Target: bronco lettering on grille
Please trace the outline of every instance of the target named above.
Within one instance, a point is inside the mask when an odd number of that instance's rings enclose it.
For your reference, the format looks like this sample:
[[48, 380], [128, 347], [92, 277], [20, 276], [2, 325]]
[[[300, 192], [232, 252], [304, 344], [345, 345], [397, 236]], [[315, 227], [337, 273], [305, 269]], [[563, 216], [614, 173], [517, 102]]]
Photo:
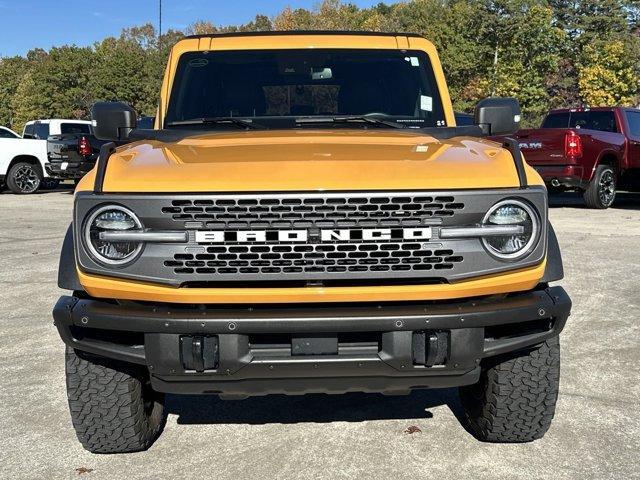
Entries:
[[311, 237], [314, 241], [327, 242], [345, 241], [406, 240], [428, 240], [432, 238], [432, 230], [430, 226], [423, 228], [412, 228], [392, 229], [388, 228], [376, 229], [339, 229], [335, 230], [323, 229], [317, 231], [301, 230], [221, 230], [215, 231], [201, 230], [195, 231], [195, 239], [197, 243], [256, 243], [277, 242], [300, 243], [308, 242]]

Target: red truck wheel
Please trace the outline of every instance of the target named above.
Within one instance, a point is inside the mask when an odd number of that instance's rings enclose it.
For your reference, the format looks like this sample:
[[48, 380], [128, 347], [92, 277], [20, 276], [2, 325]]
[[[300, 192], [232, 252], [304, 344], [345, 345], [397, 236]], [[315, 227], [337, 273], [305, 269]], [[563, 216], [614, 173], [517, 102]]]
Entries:
[[611, 206], [615, 200], [616, 190], [616, 178], [615, 173], [612, 167], [608, 165], [599, 165], [596, 170], [593, 178], [583, 196], [585, 202], [588, 208], [601, 209], [605, 209]]

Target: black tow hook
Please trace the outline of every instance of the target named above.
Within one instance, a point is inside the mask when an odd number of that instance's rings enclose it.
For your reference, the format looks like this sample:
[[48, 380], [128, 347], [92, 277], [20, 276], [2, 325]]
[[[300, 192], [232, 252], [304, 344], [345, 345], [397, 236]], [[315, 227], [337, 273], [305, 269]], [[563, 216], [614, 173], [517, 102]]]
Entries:
[[180, 342], [182, 361], [185, 370], [192, 370], [201, 373], [207, 370], [213, 370], [217, 368], [219, 360], [219, 345], [218, 336], [211, 336], [195, 335], [193, 336], [184, 336], [180, 337]]

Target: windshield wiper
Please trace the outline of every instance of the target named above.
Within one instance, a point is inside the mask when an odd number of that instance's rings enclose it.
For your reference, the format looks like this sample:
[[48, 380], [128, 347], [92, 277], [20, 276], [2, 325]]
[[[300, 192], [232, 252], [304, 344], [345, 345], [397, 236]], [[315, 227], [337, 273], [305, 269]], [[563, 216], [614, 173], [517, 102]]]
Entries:
[[200, 125], [221, 124], [225, 123], [248, 129], [262, 129], [267, 128], [263, 125], [254, 123], [253, 121], [243, 119], [235, 117], [206, 117], [204, 118], [197, 118], [185, 120], [169, 122], [166, 126], [179, 126]]
[[296, 123], [302, 124], [317, 123], [368, 123], [380, 126], [383, 126], [391, 128], [407, 128], [404, 124], [399, 123], [365, 115], [361, 116], [348, 116], [326, 117], [304, 117], [296, 119]]

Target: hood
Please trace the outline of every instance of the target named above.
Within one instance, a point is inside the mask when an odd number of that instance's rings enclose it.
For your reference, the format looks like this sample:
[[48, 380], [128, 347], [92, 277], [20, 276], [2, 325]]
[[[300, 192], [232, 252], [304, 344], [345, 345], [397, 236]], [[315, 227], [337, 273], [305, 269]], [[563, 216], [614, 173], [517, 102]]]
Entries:
[[414, 131], [346, 130], [294, 130], [211, 133], [188, 137], [175, 142], [141, 141], [120, 148], [110, 158], [104, 185], [104, 192], [191, 192], [381, 190], [486, 188], [518, 187], [518, 177], [511, 155], [494, 142], [464, 136], [443, 141]]

